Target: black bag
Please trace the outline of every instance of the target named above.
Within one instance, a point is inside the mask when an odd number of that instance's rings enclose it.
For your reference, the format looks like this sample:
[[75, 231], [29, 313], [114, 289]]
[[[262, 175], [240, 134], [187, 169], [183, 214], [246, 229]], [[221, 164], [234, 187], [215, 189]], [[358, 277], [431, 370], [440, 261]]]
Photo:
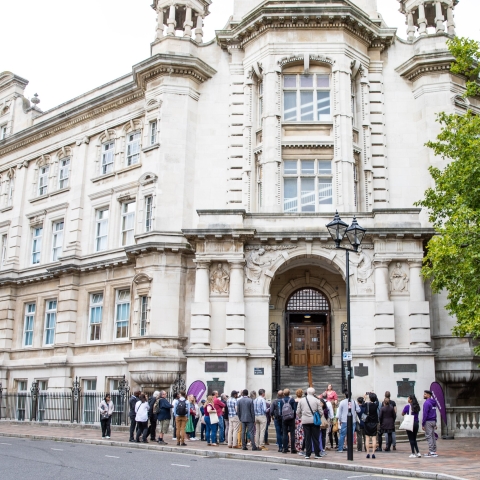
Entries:
[[179, 416], [187, 416], [187, 413], [186, 400], [184, 400], [178, 402], [176, 410], [176, 415]]

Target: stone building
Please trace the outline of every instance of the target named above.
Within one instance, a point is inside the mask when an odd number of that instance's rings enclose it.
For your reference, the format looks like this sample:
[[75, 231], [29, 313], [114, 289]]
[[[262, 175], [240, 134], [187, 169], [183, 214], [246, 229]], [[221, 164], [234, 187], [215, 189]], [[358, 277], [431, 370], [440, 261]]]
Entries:
[[[455, 321], [444, 311], [445, 298], [432, 295], [420, 276], [424, 246], [433, 233], [425, 213], [413, 206], [431, 182], [427, 167], [442, 164], [423, 144], [437, 135], [436, 112], [480, 111], [480, 101], [463, 99], [464, 79], [449, 73], [452, 58], [444, 42], [455, 34], [454, 9], [459, 0], [398, 0], [407, 22], [407, 40], [399, 39], [377, 11], [376, 0], [235, 0], [233, 15], [214, 40], [204, 44], [202, 26], [212, 0], [153, 0], [158, 23], [150, 57], [133, 66], [131, 73], [45, 112], [40, 109], [38, 96], [29, 101], [23, 94], [28, 81], [11, 72], [0, 73], [0, 381], [8, 391], [27, 389], [35, 379], [48, 391], [65, 391], [77, 376], [84, 390], [113, 391], [124, 374], [132, 387], [167, 388], [182, 374], [187, 383], [201, 379], [226, 390], [266, 388], [271, 395], [273, 369], [270, 329], [280, 324], [279, 358], [282, 371], [303, 372], [309, 351], [313, 365], [341, 367], [341, 325], [346, 319], [346, 281], [351, 282], [353, 393], [390, 390], [395, 397], [420, 392], [436, 379], [446, 384], [450, 403], [461, 405], [478, 400], [478, 372], [470, 338], [455, 339], [450, 332]], [[368, 232], [359, 253], [351, 255], [350, 279], [345, 278], [345, 253], [335, 249], [325, 227], [337, 211], [349, 224], [354, 216]], [[313, 379], [321, 389], [328, 376]]]

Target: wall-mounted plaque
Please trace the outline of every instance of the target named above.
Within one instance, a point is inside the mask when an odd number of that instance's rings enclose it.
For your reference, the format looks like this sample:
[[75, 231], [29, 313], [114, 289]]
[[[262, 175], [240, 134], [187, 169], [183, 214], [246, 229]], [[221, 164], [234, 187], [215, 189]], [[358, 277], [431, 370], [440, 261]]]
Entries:
[[393, 365], [394, 373], [404, 373], [417, 372], [417, 364], [395, 364]]
[[264, 375], [264, 368], [254, 368], [254, 375]]
[[368, 376], [369, 370], [368, 371], [368, 366], [364, 366], [363, 363], [359, 363], [359, 366], [355, 366], [354, 369], [354, 375], [358, 377], [363, 377]]
[[403, 380], [401, 381], [397, 381], [398, 390], [398, 394], [397, 397], [401, 397], [405, 398], [409, 396], [414, 394], [415, 381], [412, 381], [407, 378], [403, 378]]
[[228, 372], [228, 362], [205, 362], [205, 372], [216, 373], [224, 373]]
[[213, 391], [218, 391], [219, 395], [223, 394], [224, 393], [224, 389], [225, 381], [220, 381], [219, 378], [213, 378], [213, 380], [211, 381], [207, 381], [207, 385], [208, 391], [207, 395], [213, 395]]

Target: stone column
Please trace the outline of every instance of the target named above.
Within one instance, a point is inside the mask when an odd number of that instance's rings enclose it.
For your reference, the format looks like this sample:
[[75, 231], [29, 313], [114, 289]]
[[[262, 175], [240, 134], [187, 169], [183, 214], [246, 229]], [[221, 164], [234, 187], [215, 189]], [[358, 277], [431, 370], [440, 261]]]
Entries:
[[158, 8], [157, 11], [157, 19], [156, 36], [156, 40], [163, 38], [164, 34], [164, 13], [163, 8]]
[[443, 32], [445, 31], [444, 21], [445, 21], [442, 11], [442, 5], [440, 0], [437, 0], [435, 5], [436, 9], [436, 16], [435, 20], [436, 24], [436, 33]]
[[418, 7], [419, 11], [418, 26], [419, 35], [425, 35], [427, 34], [426, 25], [425, 8], [423, 3], [420, 3]]
[[430, 329], [429, 302], [425, 301], [425, 291], [423, 278], [421, 277], [422, 259], [413, 259], [408, 261], [409, 265], [410, 287], [409, 320], [410, 346], [424, 348], [429, 346], [428, 344], [431, 340]]
[[193, 25], [192, 18], [192, 8], [190, 7], [186, 7], [186, 20], [183, 25], [184, 29], [184, 37], [187, 37], [191, 38], [192, 36], [192, 29]]
[[375, 336], [375, 347], [389, 347], [393, 346], [395, 342], [394, 315], [394, 306], [393, 302], [389, 300], [389, 280], [388, 271], [389, 261], [385, 260], [374, 260], [375, 290], [375, 316], [374, 320]]
[[60, 277], [59, 292], [57, 306], [57, 315], [55, 339], [55, 345], [71, 345], [75, 344], [77, 320], [78, 304], [79, 286], [80, 280], [78, 275], [69, 274]]
[[413, 301], [421, 302], [425, 301], [425, 292], [424, 283], [423, 279], [421, 275], [422, 261], [420, 260], [409, 260], [410, 274], [410, 299], [413, 303]]
[[195, 32], [195, 41], [198, 43], [203, 43], [203, 16], [199, 14], [198, 14], [197, 18], [197, 22]]
[[190, 351], [209, 351], [210, 347], [210, 330], [211, 308], [209, 296], [210, 296], [210, 281], [209, 277], [210, 261], [197, 260], [196, 265], [195, 296], [191, 308], [191, 327], [190, 340], [191, 342]]
[[169, 11], [169, 15], [167, 19], [167, 36], [175, 36], [175, 32], [176, 22], [175, 18], [176, 12], [176, 7], [175, 5], [171, 5]]
[[243, 353], [245, 350], [245, 315], [244, 292], [244, 259], [240, 260], [233, 260], [229, 262], [230, 268], [230, 284], [229, 301], [226, 307], [226, 337], [227, 349], [230, 351], [234, 350], [238, 353]]
[[455, 35], [455, 24], [454, 19], [453, 8], [452, 6], [448, 6], [447, 11], [447, 22], [448, 34], [453, 35]]
[[[12, 348], [13, 344], [13, 336], [15, 316], [16, 306], [17, 291], [16, 287], [6, 285], [0, 289], [0, 332], [2, 332], [0, 336], [0, 350], [8, 350]], [[24, 320], [23, 313], [20, 317], [20, 325], [17, 329], [21, 336], [23, 332], [23, 324]], [[7, 387], [6, 383], [3, 383], [5, 389]], [[6, 359], [8, 359], [8, 353], [6, 353]]]
[[413, 41], [415, 38], [415, 28], [413, 20], [413, 14], [410, 10], [407, 14], [407, 26], [408, 24], [407, 31], [407, 36], [408, 41]]

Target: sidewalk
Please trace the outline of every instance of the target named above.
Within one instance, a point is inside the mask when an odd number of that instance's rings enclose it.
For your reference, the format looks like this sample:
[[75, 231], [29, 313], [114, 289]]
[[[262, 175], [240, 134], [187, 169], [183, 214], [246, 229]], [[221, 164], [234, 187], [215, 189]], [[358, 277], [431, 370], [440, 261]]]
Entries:
[[[201, 441], [187, 442], [188, 447], [177, 447], [170, 434], [165, 437], [167, 447], [159, 447], [157, 443], [142, 444], [128, 443], [128, 432], [114, 429], [110, 440], [101, 440], [100, 429], [75, 427], [68, 424], [53, 426], [45, 426], [33, 423], [15, 423], [7, 421], [0, 421], [0, 436], [17, 436], [29, 438], [107, 444], [113, 444], [130, 448], [144, 448], [167, 451], [176, 451], [201, 455], [213, 455], [223, 457], [294, 464], [299, 465], [310, 464], [317, 467], [343, 469], [353, 471], [399, 475], [421, 478], [444, 479], [452, 478], [470, 480], [480, 480], [480, 438], [464, 438], [451, 441], [439, 440], [438, 445], [439, 457], [411, 459], [408, 456], [410, 452], [409, 444], [397, 444], [397, 451], [378, 453], [376, 460], [365, 459], [365, 454], [354, 451], [354, 462], [348, 462], [346, 453], [340, 453], [330, 450], [327, 456], [320, 460], [307, 461], [298, 455], [278, 453], [276, 445], [270, 445], [268, 452], [260, 451], [256, 452], [230, 449], [226, 446], [207, 447], [206, 443]], [[420, 442], [421, 453], [426, 453], [426, 442]]]

